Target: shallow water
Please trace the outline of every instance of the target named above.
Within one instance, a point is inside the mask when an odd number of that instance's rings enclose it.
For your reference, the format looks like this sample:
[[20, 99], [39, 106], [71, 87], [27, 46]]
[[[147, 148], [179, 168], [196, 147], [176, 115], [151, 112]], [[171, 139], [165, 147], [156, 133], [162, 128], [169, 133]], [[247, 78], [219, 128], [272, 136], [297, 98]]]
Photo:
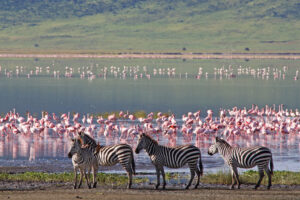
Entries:
[[[27, 166], [33, 168], [38, 171], [45, 171], [58, 172], [71, 171], [72, 167], [71, 160], [66, 157], [69, 150], [70, 138], [52, 137], [50, 132], [49, 133], [41, 136], [32, 136], [28, 137], [23, 135], [3, 138], [0, 141], [0, 166], [21, 167]], [[260, 135], [254, 135], [250, 136], [240, 136], [230, 139], [229, 142], [234, 146], [238, 146], [243, 147], [247, 146], [262, 145], [270, 148], [273, 154], [275, 170], [282, 170], [299, 171], [300, 167], [299, 163], [300, 159], [299, 153], [300, 151], [300, 147], [299, 143], [300, 139], [300, 135], [276, 135], [272, 136]], [[209, 156], [207, 153], [208, 148], [212, 143], [214, 137], [203, 137], [197, 140], [194, 136], [188, 137], [184, 136], [180, 133], [176, 136], [159, 136], [159, 144], [170, 146], [174, 146], [184, 144], [192, 144], [200, 148], [202, 153], [202, 160], [205, 172], [214, 172], [222, 170], [228, 170], [228, 167], [224, 163], [223, 159], [219, 155]], [[137, 167], [137, 172], [152, 173], [155, 171], [146, 152], [144, 150], [139, 154], [135, 154], [135, 159]], [[95, 139], [103, 145], [117, 144], [125, 141], [120, 141], [118, 136], [116, 138], [95, 135]], [[125, 173], [119, 165], [114, 167], [106, 167], [100, 169], [114, 173]], [[189, 172], [185, 167], [178, 169], [166, 169], [166, 171], [173, 172]], [[132, 141], [126, 142], [134, 148], [136, 147], [136, 138]]]
[[[182, 114], [192, 111], [212, 109], [216, 114], [219, 108], [250, 107], [253, 103], [259, 106], [284, 104], [288, 108], [294, 109], [299, 108], [300, 90], [300, 80], [293, 80], [300, 69], [300, 60], [251, 60], [247, 62], [243, 60], [195, 60], [165, 59], [62, 59], [55, 60], [49, 59], [41, 59], [36, 61], [32, 59], [1, 59], [0, 61], [1, 70], [0, 75], [0, 113], [5, 113], [15, 108], [19, 113], [24, 114], [28, 111], [39, 115], [44, 111], [59, 113], [78, 112], [82, 114], [91, 113], [99, 113], [124, 110], [131, 112], [142, 110], [149, 112], [161, 111], [174, 113], [179, 119]], [[123, 77], [124, 65], [127, 70]], [[80, 77], [84, 72], [84, 77]]]

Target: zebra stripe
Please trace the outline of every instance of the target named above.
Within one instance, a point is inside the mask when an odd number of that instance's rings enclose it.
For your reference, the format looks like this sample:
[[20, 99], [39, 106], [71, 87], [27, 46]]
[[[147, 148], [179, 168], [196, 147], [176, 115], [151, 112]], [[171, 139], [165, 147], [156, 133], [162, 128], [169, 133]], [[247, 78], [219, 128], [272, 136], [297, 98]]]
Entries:
[[[195, 188], [199, 187], [198, 186], [200, 181], [200, 177], [203, 173], [203, 167], [201, 159], [201, 154], [200, 150], [196, 147], [192, 145], [188, 145], [180, 146], [173, 148], [168, 147], [160, 145], [153, 139], [149, 136], [144, 133], [139, 135], [138, 144], [135, 152], [138, 154], [142, 149], [145, 149], [149, 156], [156, 169], [157, 176], [157, 180], [156, 189], [158, 189], [160, 182], [160, 171], [163, 178], [163, 189], [165, 189], [166, 182], [165, 179], [164, 166], [172, 168], [179, 168], [188, 163], [191, 173], [191, 177], [189, 182], [185, 189], [189, 188], [193, 180], [196, 172], [198, 179]], [[199, 169], [197, 164], [197, 163], [199, 164]]]
[[134, 160], [133, 151], [131, 147], [129, 145], [125, 144], [118, 144], [114, 145], [104, 146], [97, 144], [95, 140], [86, 134], [82, 133], [80, 133], [80, 137], [84, 144], [85, 147], [89, 149], [93, 152], [97, 159], [98, 165], [105, 166], [112, 166], [118, 163], [120, 163], [122, 167], [126, 170], [128, 177], [128, 188], [131, 188], [132, 182], [132, 175], [136, 174], [135, 169], [135, 164]]
[[[239, 181], [237, 168], [252, 168], [256, 166], [258, 167], [259, 174], [260, 176], [255, 188], [256, 189], [259, 187], [264, 175], [264, 170], [268, 177], [269, 182], [268, 183], [268, 190], [271, 186], [271, 176], [273, 173], [273, 162], [271, 150], [267, 148], [262, 146], [257, 146], [246, 148], [233, 147], [224, 140], [216, 137], [214, 144], [209, 147], [208, 154], [212, 155], [219, 152], [225, 161], [231, 169], [232, 173], [232, 184], [230, 188], [233, 189], [236, 182], [238, 183], [238, 188], [240, 188], [240, 181]], [[270, 170], [268, 166], [270, 162]]]
[[[79, 169], [80, 173], [80, 179], [78, 187], [79, 188], [81, 187], [83, 175], [85, 176], [88, 187], [91, 188], [89, 181], [90, 173], [92, 169], [93, 173], [93, 187], [95, 188], [97, 183], [96, 180], [96, 176], [98, 169], [98, 165], [96, 157], [91, 150], [86, 148], [82, 148], [82, 144], [81, 140], [75, 139], [73, 139], [72, 142], [71, 148], [68, 154], [68, 158], [72, 158], [72, 162], [74, 170], [75, 177], [74, 178], [74, 189], [78, 188], [77, 187], [77, 172]], [[86, 170], [88, 171], [88, 175], [86, 174]]]

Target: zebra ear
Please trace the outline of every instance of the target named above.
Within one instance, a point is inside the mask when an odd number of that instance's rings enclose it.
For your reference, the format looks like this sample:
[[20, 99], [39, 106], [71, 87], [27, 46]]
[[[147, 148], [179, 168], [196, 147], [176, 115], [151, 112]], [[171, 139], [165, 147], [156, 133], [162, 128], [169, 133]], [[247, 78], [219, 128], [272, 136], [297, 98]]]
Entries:
[[219, 136], [218, 138], [217, 136], [215, 139], [215, 142], [219, 142], [220, 140]]
[[84, 132], [81, 131], [77, 134], [79, 134], [79, 136], [84, 136]]

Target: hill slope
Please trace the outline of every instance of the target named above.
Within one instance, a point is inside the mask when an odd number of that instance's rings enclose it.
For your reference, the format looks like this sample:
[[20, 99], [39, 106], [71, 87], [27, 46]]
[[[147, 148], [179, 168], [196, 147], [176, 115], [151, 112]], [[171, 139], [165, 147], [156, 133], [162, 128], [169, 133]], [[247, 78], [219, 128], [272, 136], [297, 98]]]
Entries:
[[204, 0], [189, 0], [185, 1], [173, 0], [88, 0], [47, 0], [43, 1], [35, 0], [6, 0], [0, 2], [0, 51], [67, 51], [90, 52], [132, 52], [136, 51], [157, 52], [172, 52], [176, 51], [207, 52], [300, 52], [300, 3], [296, 0], [283, 1], [279, 0], [218, 0], [214, 1]]

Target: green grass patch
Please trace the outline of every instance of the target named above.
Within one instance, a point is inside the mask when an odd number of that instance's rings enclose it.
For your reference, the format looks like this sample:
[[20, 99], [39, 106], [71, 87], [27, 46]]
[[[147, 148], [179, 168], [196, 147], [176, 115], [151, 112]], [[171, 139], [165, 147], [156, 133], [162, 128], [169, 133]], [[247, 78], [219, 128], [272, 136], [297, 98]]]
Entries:
[[[58, 182], [62, 183], [67, 182], [74, 182], [74, 173], [54, 173], [32, 172], [26, 172], [24, 173], [11, 174], [7, 173], [0, 173], [0, 181], [17, 181], [40, 182]], [[280, 171], [275, 171], [272, 177], [272, 184], [289, 185], [300, 185], [300, 172]], [[107, 185], [114, 185], [118, 186], [122, 185], [126, 185], [128, 181], [127, 175], [121, 174], [116, 174], [98, 173], [97, 178], [98, 184]], [[220, 171], [216, 173], [209, 173], [200, 178], [202, 183], [215, 184], [223, 184], [227, 185], [231, 184], [231, 173], [229, 172]], [[259, 176], [257, 171], [250, 170], [240, 174], [240, 179], [242, 184], [256, 184], [258, 180]], [[189, 179], [189, 174], [172, 173], [166, 172], [166, 180], [171, 181], [183, 179]], [[133, 184], [145, 183], [149, 183], [149, 179], [140, 177], [133, 177]], [[267, 185], [267, 176], [265, 176], [262, 182], [263, 185]]]
[[[280, 171], [275, 171], [272, 177], [272, 184], [289, 185], [299, 185], [300, 183], [300, 172]], [[225, 172], [219, 171], [221, 172], [205, 174], [201, 179], [201, 182], [205, 183], [214, 184], [231, 184], [232, 179], [231, 178], [231, 173], [229, 172]], [[240, 180], [242, 184], [256, 184], [259, 178], [259, 176], [258, 172], [253, 170], [250, 170], [240, 174]], [[266, 173], [262, 182], [263, 186], [268, 184], [268, 179]]]
[[[23, 173], [12, 174], [6, 173], [0, 173], [0, 181], [19, 181], [38, 182], [73, 182], [74, 180], [74, 173], [53, 173], [33, 172], [27, 172]], [[128, 181], [127, 175], [117, 174], [113, 174], [99, 173], [98, 172], [97, 177], [98, 184], [109, 185], [126, 185]], [[133, 183], [137, 184], [140, 183], [146, 182], [149, 180], [146, 178], [141, 178], [133, 177]], [[79, 181], [79, 177], [78, 175], [78, 179]]]
[[54, 3], [50, 1], [8, 1], [0, 2], [0, 40], [1, 44], [0, 51], [17, 52], [88, 52], [92, 53], [111, 52], [224, 52], [299, 52], [300, 30], [294, 27], [299, 27], [299, 4], [297, 0], [284, 1], [274, 0], [241, 1], [243, 0], [210, 1], [206, 0], [200, 1], [189, 0], [185, 1], [146, 1], [142, 0], [128, 1], [97, 0], [93, 1], [72, 1], [62, 0]]

